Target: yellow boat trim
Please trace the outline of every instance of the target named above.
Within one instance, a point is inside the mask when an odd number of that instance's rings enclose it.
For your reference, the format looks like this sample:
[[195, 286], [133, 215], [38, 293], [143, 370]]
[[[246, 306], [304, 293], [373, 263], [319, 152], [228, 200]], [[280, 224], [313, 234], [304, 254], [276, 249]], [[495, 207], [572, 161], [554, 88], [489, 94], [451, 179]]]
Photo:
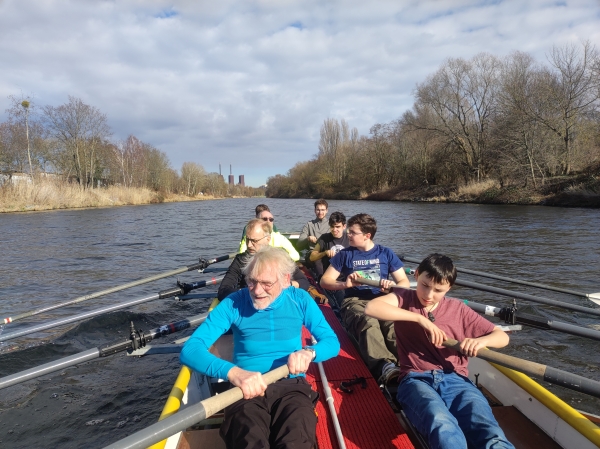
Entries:
[[600, 428], [579, 412], [539, 384], [524, 374], [496, 364], [490, 363], [497, 369], [544, 405], [581, 434], [597, 446], [600, 447]]
[[208, 312], [210, 312], [216, 307], [220, 304], [220, 300], [217, 298], [215, 298], [212, 302], [208, 310]]
[[[181, 406], [181, 401], [190, 381], [192, 370], [186, 366], [183, 365], [178, 376], [164, 406], [158, 421], [160, 421], [177, 412]], [[149, 447], [148, 449], [164, 449], [167, 440], [165, 439]], [[209, 307], [208, 312], [212, 311], [220, 302], [216, 297]]]
[[[162, 420], [178, 411], [181, 405], [181, 401], [189, 383], [192, 371], [186, 366], [182, 366], [178, 376], [171, 391], [159, 418], [159, 421]], [[164, 449], [167, 440], [165, 439], [149, 447], [148, 449]]]

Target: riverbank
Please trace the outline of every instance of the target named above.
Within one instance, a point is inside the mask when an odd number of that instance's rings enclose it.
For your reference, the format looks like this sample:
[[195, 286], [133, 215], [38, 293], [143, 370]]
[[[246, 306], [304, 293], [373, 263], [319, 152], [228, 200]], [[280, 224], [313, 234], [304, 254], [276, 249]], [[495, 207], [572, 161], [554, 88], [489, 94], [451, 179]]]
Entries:
[[35, 184], [19, 183], [12, 185], [6, 185], [0, 188], [0, 213], [39, 211], [78, 208], [103, 207], [150, 204], [170, 202], [209, 200], [214, 198], [213, 196], [205, 195], [190, 197], [184, 195], [156, 192], [146, 188], [111, 186], [92, 189], [83, 189], [79, 185], [52, 181], [40, 181]]
[[410, 189], [398, 187], [364, 196], [362, 199], [380, 201], [431, 202], [460, 203], [495, 204], [534, 205], [570, 207], [600, 208], [600, 176], [595, 173], [575, 176], [550, 178], [541, 186], [537, 187], [509, 185], [503, 187], [498, 180], [492, 180], [460, 186], [455, 185], [437, 186], [424, 186], [420, 188]]

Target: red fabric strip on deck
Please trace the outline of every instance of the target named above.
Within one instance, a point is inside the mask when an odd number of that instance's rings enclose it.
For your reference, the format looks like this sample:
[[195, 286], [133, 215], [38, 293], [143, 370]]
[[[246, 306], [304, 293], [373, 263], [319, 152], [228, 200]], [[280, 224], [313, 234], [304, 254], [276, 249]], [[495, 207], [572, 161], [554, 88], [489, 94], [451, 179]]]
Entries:
[[[334, 403], [347, 449], [414, 448], [408, 437], [378, 386], [363, 362], [348, 336], [329, 306], [319, 305], [329, 323], [338, 336], [341, 344], [340, 355], [323, 363], [324, 370], [334, 399]], [[306, 378], [320, 395], [317, 411], [319, 417], [317, 427], [317, 441], [319, 449], [339, 449], [330, 413], [323, 390], [317, 364], [311, 365]], [[338, 388], [341, 381], [353, 379], [354, 375], [367, 378], [367, 389], [362, 389], [360, 384], [352, 386], [353, 393], [344, 393]], [[303, 328], [303, 344], [310, 345], [310, 333]]]

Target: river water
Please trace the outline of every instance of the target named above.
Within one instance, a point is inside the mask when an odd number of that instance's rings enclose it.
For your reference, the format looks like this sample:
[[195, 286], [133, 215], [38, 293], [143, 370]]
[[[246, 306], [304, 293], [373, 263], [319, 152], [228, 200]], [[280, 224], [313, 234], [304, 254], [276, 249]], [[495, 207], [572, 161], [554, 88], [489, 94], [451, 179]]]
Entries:
[[[211, 258], [235, 252], [245, 222], [252, 217], [255, 205], [263, 201], [270, 206], [280, 231], [299, 231], [304, 223], [313, 217], [313, 200], [253, 199], [230, 199], [129, 207], [0, 215], [0, 319], [195, 263], [199, 257]], [[442, 252], [453, 258], [459, 267], [491, 272], [510, 277], [586, 292], [600, 292], [600, 211], [523, 206], [331, 201], [329, 211], [341, 210], [348, 217], [361, 211], [373, 215], [379, 223], [375, 241], [390, 247], [398, 254], [421, 257], [433, 252]], [[0, 448], [103, 447], [155, 422], [179, 369], [177, 355], [162, 355], [136, 358], [118, 354], [57, 372], [0, 391]], [[127, 337], [130, 321], [144, 331], [203, 312], [207, 307], [206, 300], [179, 302], [165, 298], [73, 325], [30, 335], [0, 343], [0, 377]], [[561, 333], [528, 328], [512, 335], [510, 344], [503, 352], [600, 380], [598, 342]], [[157, 293], [174, 285], [174, 278], [169, 278], [49, 312], [4, 326], [3, 333], [24, 329], [34, 324]], [[519, 300], [519, 311], [600, 330], [599, 318]], [[516, 290], [579, 305], [589, 305], [587, 300], [567, 295], [521, 287], [461, 274], [460, 278]], [[580, 410], [600, 414], [600, 400], [556, 387], [548, 387], [566, 401]], [[500, 307], [509, 304], [511, 299], [457, 287], [450, 295]], [[192, 271], [179, 276], [182, 281], [193, 282], [208, 277]], [[188, 331], [164, 339], [167, 343], [192, 332]]]

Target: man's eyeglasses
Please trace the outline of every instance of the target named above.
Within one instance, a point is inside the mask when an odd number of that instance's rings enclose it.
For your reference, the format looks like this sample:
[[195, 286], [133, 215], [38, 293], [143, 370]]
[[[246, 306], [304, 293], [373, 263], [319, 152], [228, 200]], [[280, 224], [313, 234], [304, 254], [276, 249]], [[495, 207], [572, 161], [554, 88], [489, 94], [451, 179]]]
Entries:
[[246, 281], [247, 284], [250, 289], [254, 289], [256, 286], [260, 284], [263, 289], [265, 290], [269, 290], [279, 281], [278, 277], [277, 280], [273, 282], [261, 281], [258, 280], [253, 278], [248, 277], [247, 276]]
[[270, 235], [267, 234], [261, 238], [257, 239], [252, 239], [246, 236], [246, 239], [247, 245], [251, 244], [255, 245], [259, 242]]
[[355, 232], [351, 230], [348, 230], [347, 233], [347, 235], [352, 236], [364, 234], [366, 233], [359, 232]]
[[274, 218], [272, 217], [262, 217], [262, 220], [265, 221], [274, 222]]

